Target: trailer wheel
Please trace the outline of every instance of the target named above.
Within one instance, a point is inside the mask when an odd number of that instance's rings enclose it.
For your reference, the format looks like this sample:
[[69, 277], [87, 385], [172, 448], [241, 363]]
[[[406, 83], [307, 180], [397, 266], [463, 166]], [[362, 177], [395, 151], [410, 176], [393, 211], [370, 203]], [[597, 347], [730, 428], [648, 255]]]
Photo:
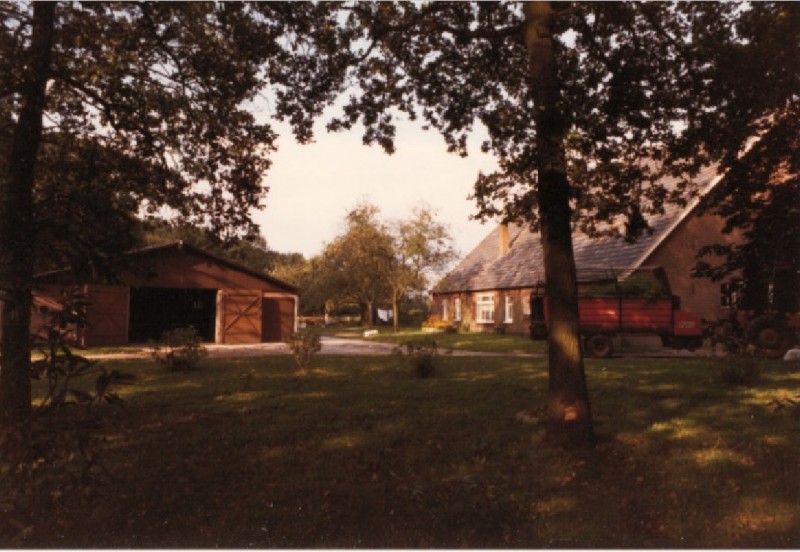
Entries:
[[785, 325], [777, 318], [766, 316], [754, 318], [747, 327], [746, 335], [749, 342], [755, 346], [760, 354], [768, 358], [781, 358], [791, 346], [791, 336]]
[[595, 334], [586, 341], [586, 351], [592, 356], [596, 358], [608, 358], [613, 352], [613, 344], [609, 336], [602, 334]]

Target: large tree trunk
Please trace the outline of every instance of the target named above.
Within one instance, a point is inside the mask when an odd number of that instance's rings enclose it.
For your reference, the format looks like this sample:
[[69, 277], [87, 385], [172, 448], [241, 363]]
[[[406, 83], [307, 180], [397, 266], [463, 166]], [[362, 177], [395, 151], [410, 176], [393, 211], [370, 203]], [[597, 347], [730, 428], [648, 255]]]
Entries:
[[33, 8], [33, 26], [30, 46], [27, 53], [26, 77], [21, 90], [22, 105], [0, 182], [0, 288], [2, 292], [2, 337], [0, 344], [0, 422], [7, 423], [27, 420], [31, 411], [30, 334], [31, 289], [33, 276], [33, 194], [34, 174], [42, 133], [42, 121], [54, 34], [55, 2], [35, 2]]
[[560, 93], [552, 34], [552, 21], [553, 9], [549, 2], [530, 2], [525, 5], [525, 35], [529, 58], [531, 84], [534, 96], [537, 145], [538, 198], [548, 306], [549, 332], [548, 336], [549, 364], [548, 437], [554, 442], [567, 447], [589, 447], [596, 444], [581, 352], [576, 269], [573, 255], [569, 184], [566, 169], [565, 137], [568, 130], [564, 115], [559, 110]]

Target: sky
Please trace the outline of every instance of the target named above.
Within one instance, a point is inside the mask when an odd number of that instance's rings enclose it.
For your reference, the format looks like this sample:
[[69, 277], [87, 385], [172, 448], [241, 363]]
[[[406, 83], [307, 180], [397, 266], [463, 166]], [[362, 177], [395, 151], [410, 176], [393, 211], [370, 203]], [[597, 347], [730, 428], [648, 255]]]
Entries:
[[345, 214], [360, 202], [366, 201], [379, 207], [382, 221], [409, 218], [414, 207], [424, 205], [437, 210], [439, 221], [447, 225], [461, 256], [467, 254], [495, 225], [491, 221], [484, 224], [469, 218], [476, 210], [474, 200], [467, 200], [479, 171], [491, 172], [497, 167], [494, 158], [479, 151], [481, 136], [477, 135], [470, 141], [469, 156], [465, 158], [447, 152], [444, 141], [437, 132], [423, 130], [418, 124], [408, 122], [399, 124], [394, 155], [388, 155], [378, 146], [363, 146], [359, 129], [329, 134], [321, 125], [317, 130], [314, 143], [300, 146], [284, 128], [276, 127], [280, 134], [277, 151], [271, 157], [273, 164], [264, 180], [269, 190], [264, 202], [266, 208], [253, 214], [270, 249], [283, 253], [298, 252], [309, 258], [322, 252], [324, 246], [343, 232]]

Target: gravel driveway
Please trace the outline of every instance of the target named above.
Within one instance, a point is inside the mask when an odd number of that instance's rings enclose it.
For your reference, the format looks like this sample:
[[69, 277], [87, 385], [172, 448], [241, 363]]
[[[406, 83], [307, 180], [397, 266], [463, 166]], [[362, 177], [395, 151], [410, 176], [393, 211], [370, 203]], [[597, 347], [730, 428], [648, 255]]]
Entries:
[[[361, 339], [352, 339], [322, 336], [322, 349], [319, 354], [334, 355], [390, 355], [396, 346], [393, 344]], [[209, 353], [209, 357], [216, 358], [245, 357], [252, 357], [272, 355], [286, 355], [290, 352], [288, 346], [284, 343], [232, 344], [203, 344]], [[113, 359], [144, 358], [149, 357], [149, 352], [146, 348], [139, 351], [91, 355], [87, 357], [98, 359]], [[445, 353], [455, 356], [497, 356], [497, 353], [488, 353], [465, 351], [454, 351]]]
[[[374, 355], [378, 356], [391, 354], [396, 345], [369, 340], [332, 337], [325, 336], [321, 338], [322, 348], [320, 354], [333, 355]], [[239, 345], [221, 344], [205, 344], [209, 357], [216, 358], [245, 357], [254, 357], [272, 355], [285, 355], [289, 354], [288, 346], [284, 343], [260, 343]], [[613, 357], [644, 358], [673, 358], [677, 357], [690, 358], [710, 355], [709, 351], [690, 352], [683, 350], [663, 349], [659, 351], [615, 353]], [[545, 357], [547, 354], [501, 353], [449, 350], [443, 350], [439, 353], [455, 356], [508, 356], [531, 357]], [[92, 355], [86, 355], [92, 358], [101, 359], [149, 358], [150, 354], [146, 348], [139, 351]]]

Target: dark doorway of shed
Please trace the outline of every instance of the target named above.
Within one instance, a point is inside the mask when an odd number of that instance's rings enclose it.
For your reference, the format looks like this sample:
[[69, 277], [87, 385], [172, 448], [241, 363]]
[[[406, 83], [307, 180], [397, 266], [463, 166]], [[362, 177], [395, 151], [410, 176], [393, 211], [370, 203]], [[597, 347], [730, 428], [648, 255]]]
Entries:
[[159, 340], [164, 332], [177, 328], [194, 327], [203, 341], [214, 341], [216, 312], [216, 290], [198, 289], [155, 288], [132, 288], [130, 298], [130, 322], [129, 341], [133, 343], [145, 342], [151, 339]]

